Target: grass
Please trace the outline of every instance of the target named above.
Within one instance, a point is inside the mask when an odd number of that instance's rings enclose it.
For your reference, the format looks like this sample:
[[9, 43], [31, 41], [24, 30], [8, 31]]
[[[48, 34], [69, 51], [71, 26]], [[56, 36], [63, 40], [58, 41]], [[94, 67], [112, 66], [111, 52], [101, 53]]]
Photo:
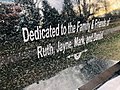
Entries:
[[115, 34], [110, 34], [112, 35], [106, 36], [103, 40], [96, 42], [95, 42], [91, 45], [89, 45], [90, 49], [90, 52], [94, 54], [96, 56], [100, 58], [103, 58], [113, 60], [120, 60], [120, 33], [113, 33]]

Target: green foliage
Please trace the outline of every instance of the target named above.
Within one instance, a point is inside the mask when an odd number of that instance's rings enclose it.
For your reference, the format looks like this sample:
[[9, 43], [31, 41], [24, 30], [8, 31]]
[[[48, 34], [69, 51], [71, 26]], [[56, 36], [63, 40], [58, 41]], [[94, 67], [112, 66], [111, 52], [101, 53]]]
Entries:
[[59, 20], [59, 15], [58, 11], [54, 8], [53, 8], [49, 5], [48, 1], [44, 0], [42, 3], [42, 7], [43, 9], [42, 10], [44, 19], [43, 20], [43, 27], [46, 28], [50, 26], [51, 25], [52, 26], [56, 26], [58, 24]]
[[76, 16], [76, 15], [73, 9], [73, 5], [71, 1], [72, 0], [64, 0], [63, 8], [62, 15], [61, 15], [63, 20], [66, 20], [63, 22], [73, 22]]

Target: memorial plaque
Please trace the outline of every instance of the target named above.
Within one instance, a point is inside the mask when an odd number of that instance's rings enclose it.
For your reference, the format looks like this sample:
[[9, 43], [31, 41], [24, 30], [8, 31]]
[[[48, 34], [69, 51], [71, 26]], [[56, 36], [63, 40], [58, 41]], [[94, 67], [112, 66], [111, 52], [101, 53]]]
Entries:
[[27, 90], [76, 90], [82, 86], [86, 84], [105, 71], [117, 63], [120, 59], [120, 32], [119, 34], [120, 26], [120, 0], [59, 0], [0, 0], [0, 90], [22, 90], [20, 89]]

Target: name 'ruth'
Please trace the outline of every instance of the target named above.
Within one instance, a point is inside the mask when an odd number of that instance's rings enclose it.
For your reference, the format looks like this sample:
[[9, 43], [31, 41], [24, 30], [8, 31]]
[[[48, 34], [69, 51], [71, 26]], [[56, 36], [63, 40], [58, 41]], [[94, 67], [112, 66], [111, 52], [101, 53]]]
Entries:
[[51, 43], [46, 46], [47, 47], [39, 46], [37, 48], [37, 52], [38, 58], [47, 56], [52, 55], [55, 53], [54, 48], [51, 44]]

